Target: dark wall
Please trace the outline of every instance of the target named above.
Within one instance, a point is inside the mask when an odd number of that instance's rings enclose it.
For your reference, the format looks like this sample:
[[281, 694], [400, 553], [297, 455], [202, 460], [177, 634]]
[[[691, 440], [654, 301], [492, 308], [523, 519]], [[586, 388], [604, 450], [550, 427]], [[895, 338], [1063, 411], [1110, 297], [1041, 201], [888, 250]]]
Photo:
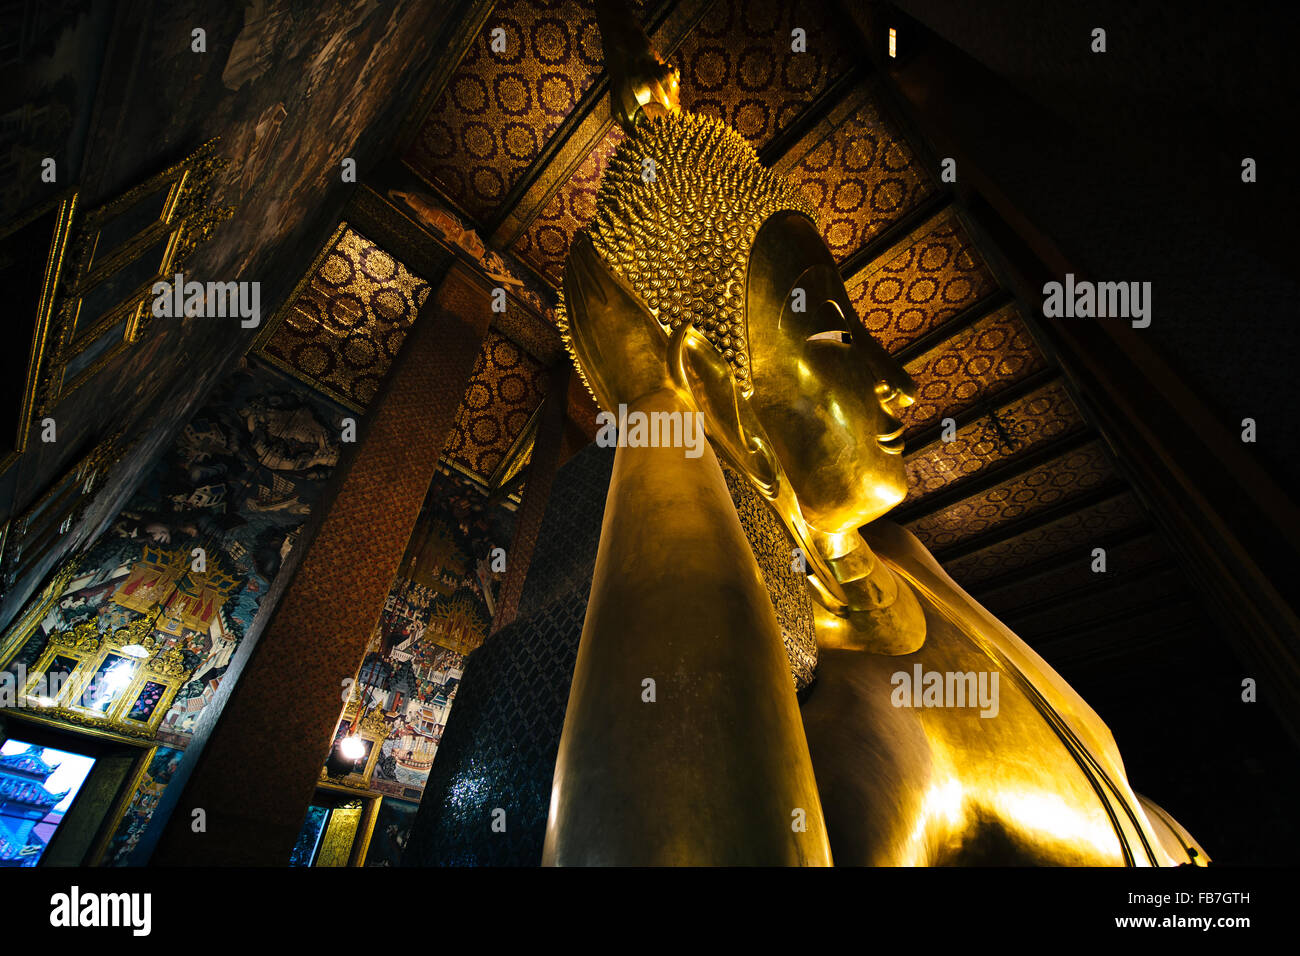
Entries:
[[[900, 26], [900, 63], [913, 55], [948, 67], [899, 80], [906, 100], [927, 110], [926, 126], [939, 151], [941, 135], [980, 158], [979, 171], [1015, 211], [1091, 279], [1153, 282], [1153, 324], [1139, 332], [1235, 439], [1244, 416], [1259, 422], [1259, 443], [1245, 447], [1285, 490], [1295, 489], [1300, 474], [1300, 449], [1289, 434], [1300, 408], [1293, 368], [1300, 349], [1294, 227], [1299, 209], [1285, 149], [1299, 82], [1292, 8], [1273, 3], [1234, 7], [1117, 2], [1045, 4], [1006, 0], [975, 4], [929, 0], [900, 0], [893, 5], [848, 3]], [[1171, 609], [1130, 641], [1116, 635], [1133, 628], [1134, 619], [1080, 637], [1075, 648], [1043, 646], [1037, 648], [1104, 718], [1119, 743], [1133, 787], [1162, 805], [1200, 839], [1216, 863], [1288, 863], [1300, 842], [1292, 810], [1300, 796], [1300, 755], [1274, 710], [1285, 675], [1242, 660], [1243, 632], [1198, 612], [1188, 621]], [[1257, 160], [1259, 182], [1241, 182], [1241, 159]], [[1107, 53], [1091, 52], [1092, 29], [1106, 28]], [[1258, 680], [1258, 702], [1242, 700], [1242, 679]], [[1182, 579], [1198, 558], [1180, 553]], [[1291, 575], [1284, 570], [1272, 583], [1282, 589]], [[1265, 567], [1278, 556], [1254, 554]], [[1067, 610], [1056, 607], [1062, 625], [1070, 623]]]
[[[1081, 4], [996, 0], [976, 4], [954, 0], [900, 0], [893, 4], [985, 67], [1025, 102], [1025, 112], [1015, 114], [970, 101], [964, 121], [985, 131], [982, 145], [994, 157], [987, 165], [1028, 218], [1048, 232], [1064, 254], [1098, 279], [1152, 281], [1154, 318], [1144, 337], [1234, 432], [1243, 417], [1256, 417], [1261, 435], [1255, 451], [1279, 478], [1293, 485], [1300, 479], [1300, 445], [1289, 439], [1290, 424], [1300, 413], [1300, 395], [1292, 382], [1300, 335], [1295, 319], [1300, 296], [1295, 267], [1300, 196], [1293, 186], [1294, 155], [1289, 149], [1300, 63], [1293, 50], [1299, 13], [1293, 3], [1167, 4], [1110, 0]], [[1258, 182], [1241, 182], [1242, 158], [1257, 160]], [[1091, 52], [1092, 30], [1106, 29], [1106, 53]]]
[[[235, 214], [192, 259], [187, 279], [260, 281], [263, 322], [286, 296], [329, 234], [352, 188], [339, 172], [343, 157], [355, 158], [359, 177], [390, 149], [406, 105], [419, 90], [438, 51], [438, 34], [455, 5], [435, 1], [331, 4], [268, 0], [239, 4], [182, 0], [175, 2], [14, 4], [0, 32], [29, 42], [6, 41], [1, 98], [0, 155], [18, 184], [3, 195], [3, 216], [34, 206], [50, 189], [39, 184], [39, 158], [53, 154], [59, 161], [59, 189], [76, 180], [84, 209], [118, 194], [219, 136], [219, 152], [229, 160], [215, 202], [238, 205]], [[143, 341], [54, 409], [60, 439], [54, 444], [35, 443], [0, 480], [0, 518], [20, 512], [96, 440], [119, 428], [141, 441], [105, 487], [74, 538], [81, 540], [117, 512], [151, 461], [256, 333], [230, 319], [156, 320]], [[17, 584], [0, 607], [0, 623], [9, 619], [61, 555], [56, 551]], [[192, 51], [195, 29], [205, 30], [206, 52]]]
[[[1294, 810], [1300, 798], [1300, 757], [1265, 702], [1243, 703], [1241, 677], [1248, 673], [1210, 628], [1190, 626], [1172, 642], [1136, 649], [1085, 665], [1059, 666], [1059, 670], [1108, 724], [1119, 746], [1132, 788], [1157, 802], [1194, 835], [1217, 865], [1291, 865], [1300, 849], [1300, 831]], [[1268, 676], [1262, 676], [1259, 693], [1269, 693]]]
[[[594, 569], [614, 451], [591, 444], [564, 464], [556, 475], [515, 621], [495, 634], [467, 658], [462, 682], [402, 861], [405, 866], [459, 865], [534, 866], [541, 862], [555, 763]], [[505, 810], [505, 831], [492, 830], [494, 809]]]

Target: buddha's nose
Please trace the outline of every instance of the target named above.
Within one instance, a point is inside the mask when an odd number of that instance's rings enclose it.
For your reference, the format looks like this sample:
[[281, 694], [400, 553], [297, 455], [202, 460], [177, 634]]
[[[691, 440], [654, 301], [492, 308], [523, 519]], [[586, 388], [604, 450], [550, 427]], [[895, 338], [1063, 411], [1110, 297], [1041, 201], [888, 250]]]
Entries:
[[914, 381], [900, 366], [891, 362], [892, 369], [875, 384], [875, 393], [879, 402], [890, 415], [897, 417], [902, 410], [914, 404], [916, 395], [916, 387]]

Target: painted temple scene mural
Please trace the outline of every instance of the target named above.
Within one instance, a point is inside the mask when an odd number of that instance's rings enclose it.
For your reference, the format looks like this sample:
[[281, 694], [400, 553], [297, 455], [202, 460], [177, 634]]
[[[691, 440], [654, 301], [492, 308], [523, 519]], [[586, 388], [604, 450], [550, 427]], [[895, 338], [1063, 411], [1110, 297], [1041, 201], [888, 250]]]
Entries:
[[[219, 685], [233, 655], [339, 455], [337, 411], [265, 373], [249, 369], [228, 381], [216, 404], [207, 405], [182, 430], [171, 452], [165, 456], [94, 547], [84, 555], [56, 601], [9, 665], [11, 672], [23, 667], [31, 682], [47, 674], [68, 674], [58, 703], [70, 719], [97, 722], [118, 721], [149, 730], [161, 742], [183, 745]], [[135, 660], [158, 680], [129, 676]]]
[[199, 717], [212, 700], [263, 599], [339, 458], [339, 409], [269, 369], [246, 366], [229, 378], [210, 402], [191, 419], [96, 544], [64, 570], [65, 583], [6, 663], [10, 681], [41, 706], [41, 712], [77, 726], [97, 727], [160, 742], [110, 847], [109, 863], [127, 860], [189, 741]]
[[[1269, 5], [1220, 14], [1125, 4], [940, 4], [895, 0], [392, 0], [364, 3], [0, 3], [0, 273], [10, 317], [0, 387], [0, 867], [30, 878], [74, 867], [204, 870], [590, 866], [1237, 867], [1292, 865], [1300, 853], [1300, 537], [1296, 303], [1294, 204], [1283, 135], [1297, 63]], [[168, 919], [211, 897], [200, 874], [154, 891]], [[292, 905], [301, 872], [246, 905]]]
[[143, 835], [157, 808], [164, 792], [178, 768], [183, 754], [182, 750], [159, 746], [150, 762], [110, 843], [104, 858], [104, 865], [120, 866], [129, 865]]
[[[462, 474], [448, 468], [436, 474], [358, 673], [350, 685], [350, 693], [334, 737], [334, 745], [323, 773], [324, 779], [365, 786], [372, 791], [408, 800], [420, 799], [462, 677], [465, 658], [487, 638], [501, 576], [492, 570], [492, 552], [510, 543], [514, 517], [512, 502], [493, 504], [489, 497]], [[359, 749], [355, 758], [344, 741], [350, 738]]]

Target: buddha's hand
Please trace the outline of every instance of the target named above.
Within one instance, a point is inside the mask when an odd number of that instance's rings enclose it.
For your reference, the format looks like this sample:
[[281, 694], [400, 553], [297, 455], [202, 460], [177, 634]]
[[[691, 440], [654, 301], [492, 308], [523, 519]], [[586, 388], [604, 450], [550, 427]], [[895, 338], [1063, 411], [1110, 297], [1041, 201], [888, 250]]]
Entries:
[[630, 406], [642, 397], [665, 388], [673, 388], [667, 368], [668, 336], [637, 294], [607, 266], [586, 234], [580, 234], [571, 246], [563, 281], [563, 289], [567, 328], [562, 329], [585, 378], [603, 407], [613, 410], [621, 403]]

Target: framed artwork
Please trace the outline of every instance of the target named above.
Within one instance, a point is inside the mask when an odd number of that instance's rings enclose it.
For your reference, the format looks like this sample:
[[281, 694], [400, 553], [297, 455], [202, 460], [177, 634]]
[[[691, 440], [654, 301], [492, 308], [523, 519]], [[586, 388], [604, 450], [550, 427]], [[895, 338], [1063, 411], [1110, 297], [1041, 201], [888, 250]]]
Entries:
[[332, 784], [324, 784], [317, 790], [309, 807], [289, 862], [293, 867], [360, 867], [366, 858], [382, 800], [378, 795], [356, 794], [349, 789]]
[[55, 724], [29, 710], [0, 712], [0, 785], [8, 781], [26, 789], [35, 800], [20, 801], [18, 820], [0, 821], [0, 839], [8, 838], [8, 855], [0, 848], [0, 866], [99, 866], [112, 836], [124, 817], [156, 753], [156, 745], [88, 727], [74, 730]]
[[[348, 704], [337, 726], [334, 740], [326, 765], [321, 772], [321, 781], [356, 789], [369, 789], [374, 771], [389, 729], [388, 724], [380, 710], [373, 710], [361, 719], [354, 731], [353, 724], [361, 705], [358, 700]], [[352, 735], [359, 739], [361, 753], [355, 755], [345, 752], [341, 742]]]
[[0, 380], [0, 472], [11, 465], [25, 449], [34, 423], [141, 337], [152, 316], [153, 286], [182, 270], [190, 254], [235, 208], [210, 206], [217, 175], [229, 162], [217, 157], [215, 138], [181, 161], [104, 204], [83, 213], [75, 189], [43, 203], [0, 235], [0, 278], [11, 297], [10, 305], [20, 345], [2, 358], [5, 373]]
[[44, 747], [18, 737], [9, 737], [0, 744], [0, 867], [33, 867], [39, 865], [96, 762], [94, 757], [81, 752]]
[[183, 665], [180, 651], [156, 640], [153, 619], [142, 618], [132, 624], [102, 636], [93, 620], [51, 635], [43, 652], [30, 670], [22, 693], [26, 703], [43, 716], [138, 738], [153, 738], [178, 691], [191, 674]]
[[5, 418], [0, 419], [0, 472], [6, 468], [25, 450], [36, 403], [41, 363], [50, 341], [56, 294], [77, 207], [77, 193], [71, 190], [43, 204], [0, 235], [0, 279], [6, 287], [14, 347], [0, 355], [0, 403]]
[[40, 404], [48, 409], [86, 381], [115, 356], [140, 339], [152, 316], [153, 286], [159, 281], [170, 281], [197, 245], [209, 236], [216, 224], [233, 214], [233, 207], [214, 209], [208, 205], [217, 174], [227, 163], [216, 156], [216, 140], [212, 140], [187, 158], [94, 210], [73, 226], [73, 238], [69, 244], [62, 293], [58, 296]]

